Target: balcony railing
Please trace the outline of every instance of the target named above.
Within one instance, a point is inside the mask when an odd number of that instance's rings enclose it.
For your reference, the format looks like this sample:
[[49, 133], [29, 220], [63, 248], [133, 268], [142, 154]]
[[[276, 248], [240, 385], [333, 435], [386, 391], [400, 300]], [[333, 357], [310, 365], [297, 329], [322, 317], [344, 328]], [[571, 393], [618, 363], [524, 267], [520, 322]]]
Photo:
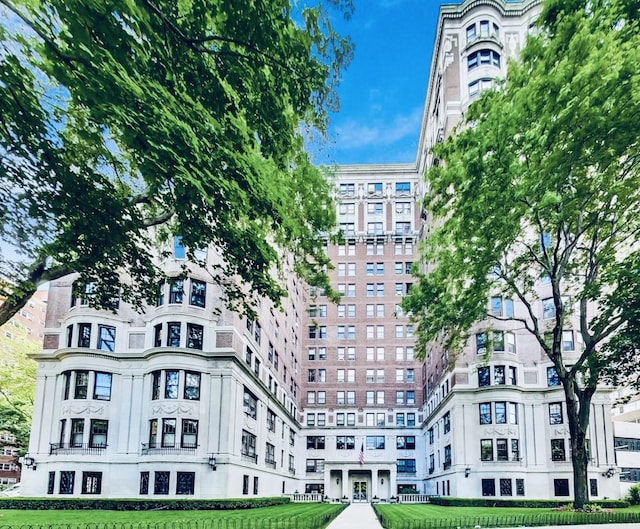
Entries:
[[93, 444], [83, 443], [79, 444], [75, 443], [50, 443], [50, 455], [71, 454], [96, 455], [101, 455], [108, 446], [105, 444]]
[[443, 464], [443, 470], [448, 470], [451, 466], [451, 461], [445, 461]]
[[289, 467], [289, 469], [288, 470], [291, 475], [295, 475], [296, 470], [295, 469], [294, 467]]
[[258, 459], [258, 457], [257, 453], [250, 453], [243, 451], [241, 453], [242, 459], [252, 461], [253, 463], [257, 463]]
[[265, 464], [270, 467], [275, 469], [276, 467], [276, 461], [273, 459], [265, 459]]
[[185, 444], [181, 445], [177, 444], [170, 446], [166, 446], [150, 445], [144, 442], [141, 446], [141, 455], [160, 454], [194, 454], [197, 449], [197, 445], [191, 444]]

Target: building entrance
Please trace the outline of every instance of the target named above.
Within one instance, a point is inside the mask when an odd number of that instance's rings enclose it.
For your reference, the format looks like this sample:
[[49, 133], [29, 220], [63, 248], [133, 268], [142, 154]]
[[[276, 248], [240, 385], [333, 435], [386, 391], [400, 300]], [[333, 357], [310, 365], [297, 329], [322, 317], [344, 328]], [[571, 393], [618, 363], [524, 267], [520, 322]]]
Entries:
[[368, 489], [368, 485], [366, 481], [353, 481], [353, 501], [356, 502], [361, 501], [359, 502], [364, 502], [368, 501], [368, 495], [367, 491]]

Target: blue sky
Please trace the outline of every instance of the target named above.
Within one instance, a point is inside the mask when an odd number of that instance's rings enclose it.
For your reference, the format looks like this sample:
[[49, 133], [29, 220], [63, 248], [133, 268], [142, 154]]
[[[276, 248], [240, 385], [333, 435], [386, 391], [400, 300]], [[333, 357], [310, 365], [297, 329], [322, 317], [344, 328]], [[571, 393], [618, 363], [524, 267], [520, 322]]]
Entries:
[[354, 0], [355, 12], [350, 21], [339, 25], [341, 32], [350, 35], [355, 45], [354, 58], [344, 73], [339, 90], [341, 108], [339, 112], [331, 115], [327, 141], [314, 156], [316, 162], [325, 164], [411, 163], [415, 161], [423, 106], [428, 78], [439, 6], [446, 3], [459, 3], [454, 0]]

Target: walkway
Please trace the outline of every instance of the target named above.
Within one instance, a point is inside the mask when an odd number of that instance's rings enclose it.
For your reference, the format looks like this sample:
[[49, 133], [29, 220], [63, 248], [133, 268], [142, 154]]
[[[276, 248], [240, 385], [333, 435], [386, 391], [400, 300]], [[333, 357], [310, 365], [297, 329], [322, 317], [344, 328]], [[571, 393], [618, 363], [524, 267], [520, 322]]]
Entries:
[[[332, 522], [328, 525], [327, 529], [383, 529], [375, 515], [373, 508], [369, 503], [352, 503]], [[568, 529], [599, 529], [615, 527], [617, 529], [640, 529], [640, 524], [635, 523], [629, 524], [576, 525], [563, 526]], [[558, 525], [553, 527], [539, 527], [535, 529], [557, 529]]]
[[377, 518], [370, 503], [352, 503], [343, 510], [337, 518], [328, 525], [327, 529], [383, 529]]

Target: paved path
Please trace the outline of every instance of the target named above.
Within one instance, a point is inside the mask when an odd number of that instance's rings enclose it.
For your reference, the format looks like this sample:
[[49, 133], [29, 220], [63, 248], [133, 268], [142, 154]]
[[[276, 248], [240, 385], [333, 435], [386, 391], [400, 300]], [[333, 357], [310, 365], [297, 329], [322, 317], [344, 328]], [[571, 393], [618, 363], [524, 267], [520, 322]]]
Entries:
[[[328, 525], [327, 529], [383, 529], [376, 517], [372, 506], [368, 503], [352, 503], [332, 522]], [[567, 529], [601, 529], [605, 528], [628, 529], [640, 529], [640, 523], [632, 523], [630, 524], [610, 524], [588, 525], [581, 525], [563, 526]], [[536, 529], [557, 529], [558, 526], [539, 527]]]
[[344, 509], [336, 519], [330, 523], [327, 529], [383, 529], [377, 518], [372, 507], [369, 503], [353, 503]]

